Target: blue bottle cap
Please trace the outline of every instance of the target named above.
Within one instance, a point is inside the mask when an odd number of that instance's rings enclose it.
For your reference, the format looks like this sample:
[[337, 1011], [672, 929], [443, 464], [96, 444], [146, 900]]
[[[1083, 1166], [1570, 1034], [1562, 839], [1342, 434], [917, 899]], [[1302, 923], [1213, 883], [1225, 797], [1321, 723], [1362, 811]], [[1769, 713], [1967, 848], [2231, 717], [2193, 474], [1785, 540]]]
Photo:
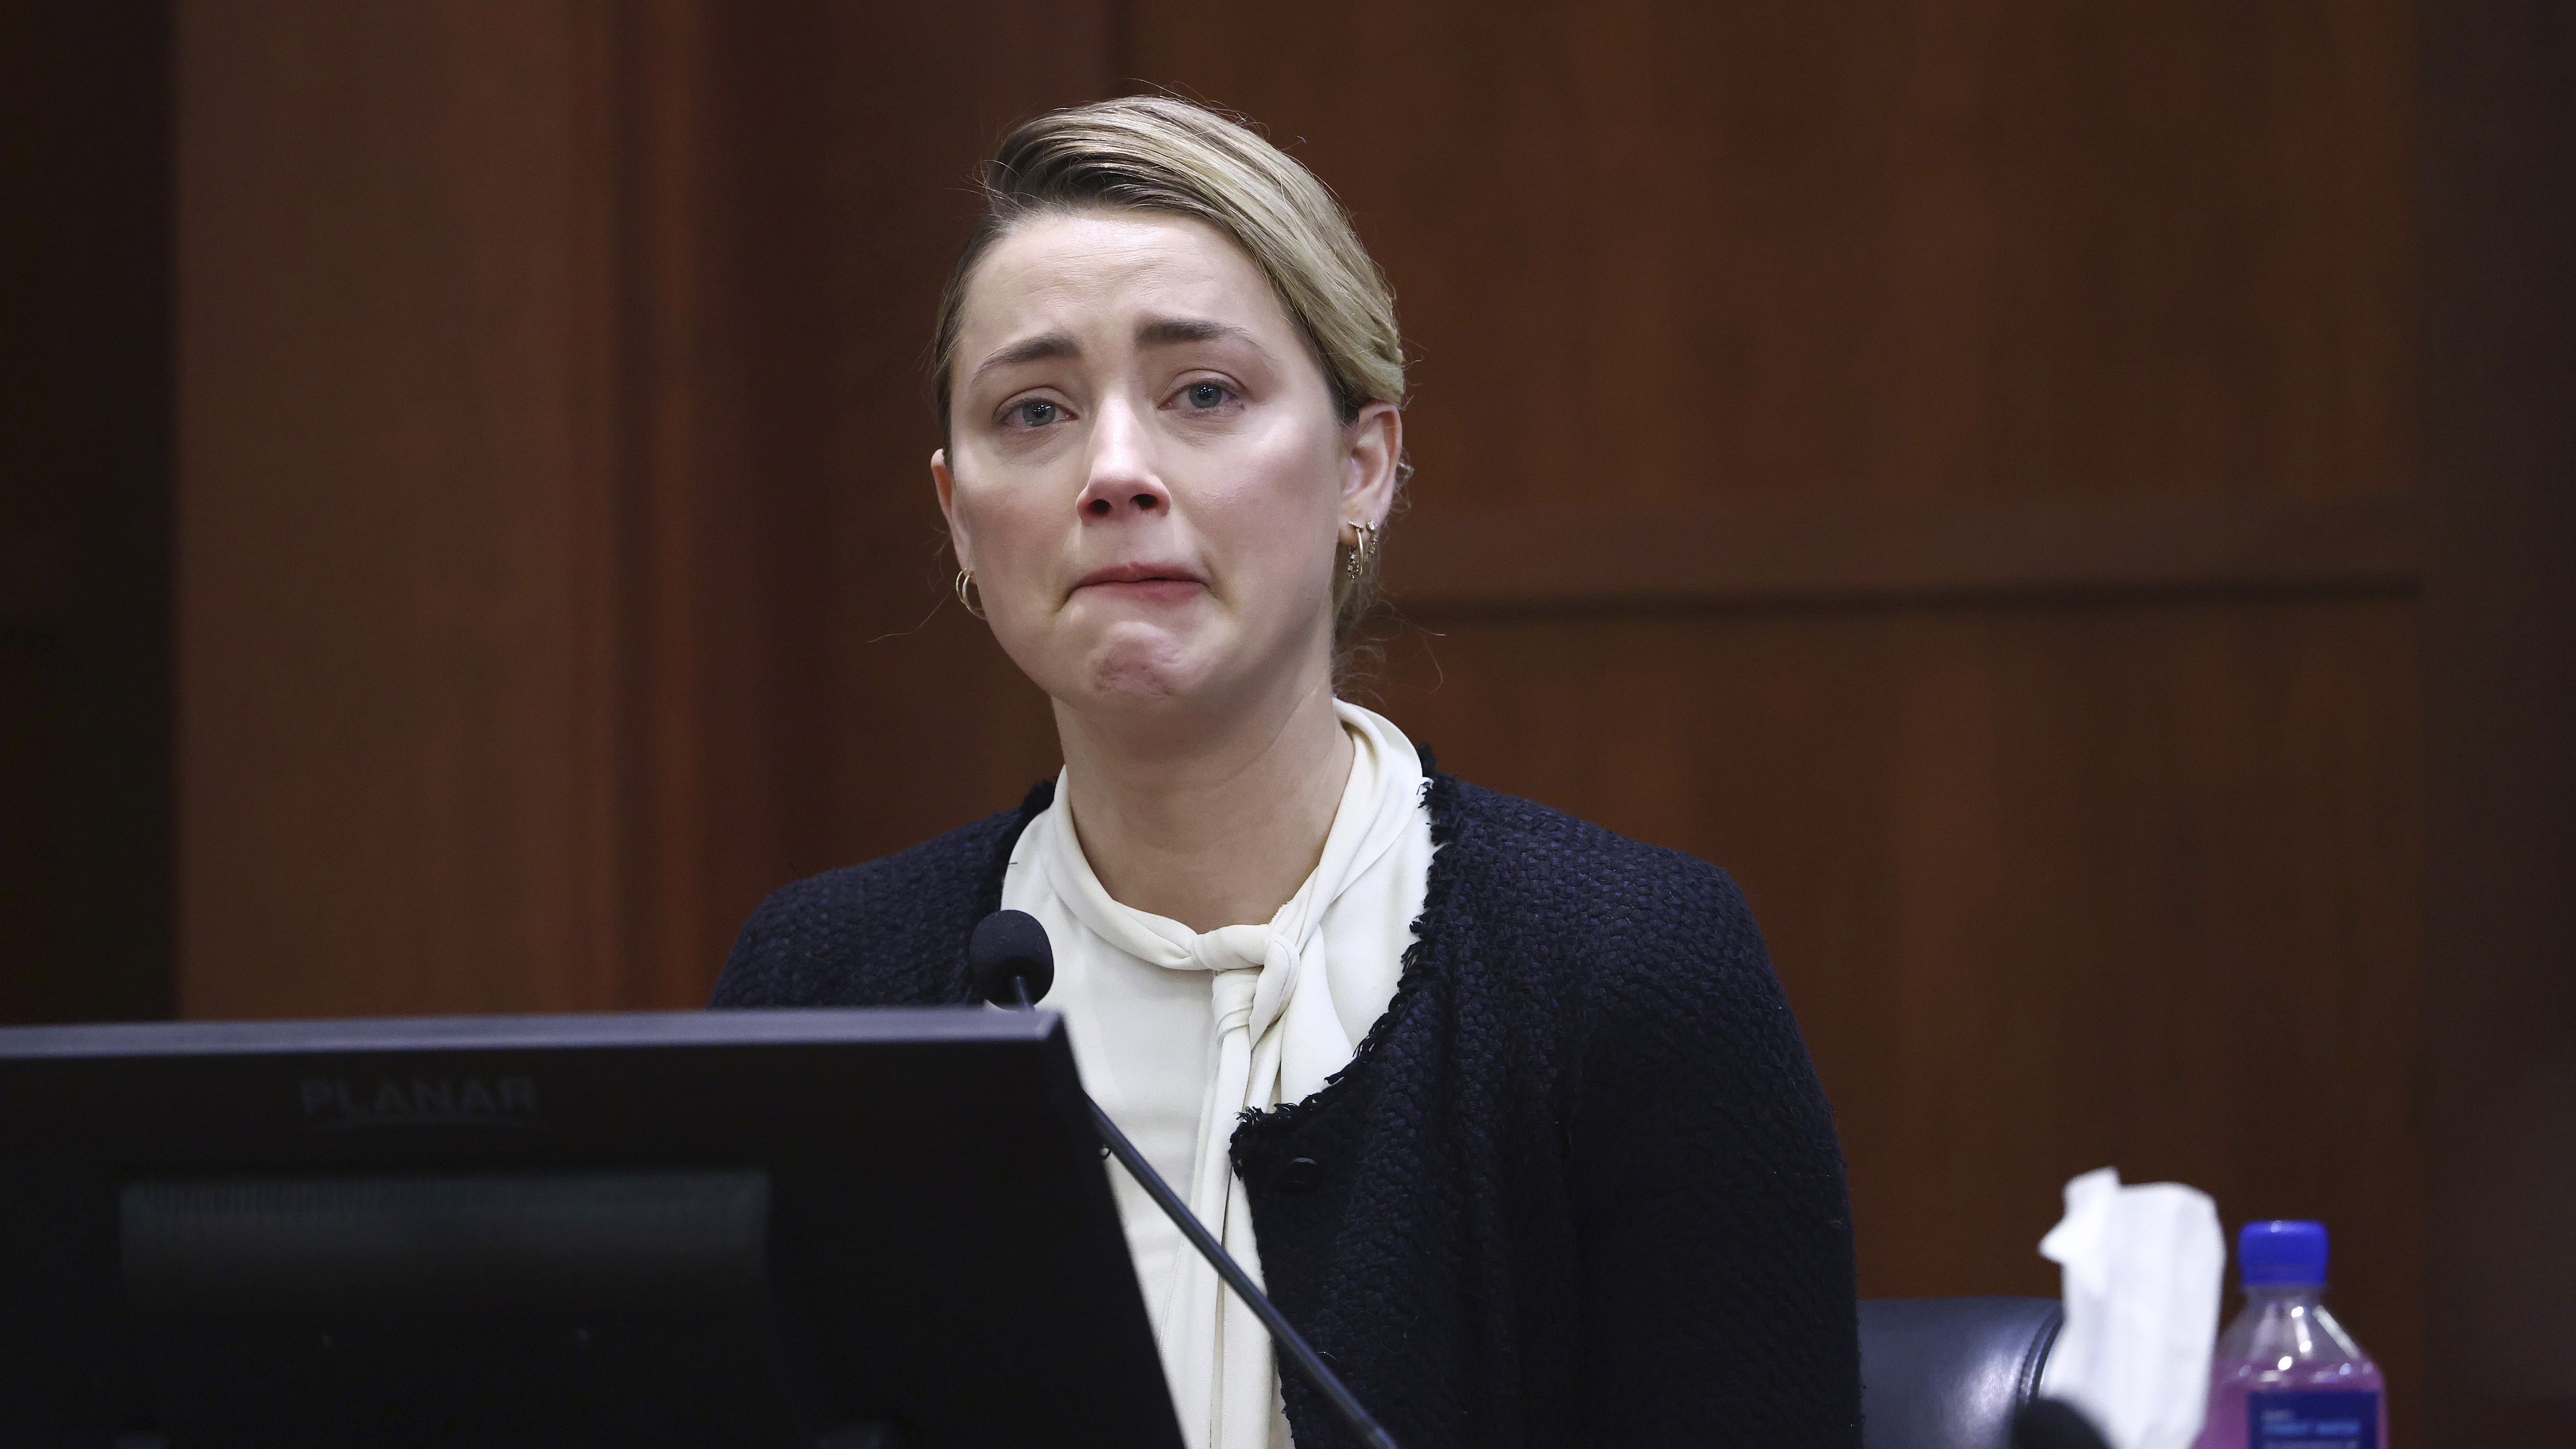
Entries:
[[2273, 1220], [2246, 1223], [2239, 1234], [2238, 1251], [2242, 1283], [2248, 1286], [2289, 1284], [2304, 1285], [2324, 1283], [2328, 1256], [2328, 1238], [2325, 1226], [2315, 1221]]

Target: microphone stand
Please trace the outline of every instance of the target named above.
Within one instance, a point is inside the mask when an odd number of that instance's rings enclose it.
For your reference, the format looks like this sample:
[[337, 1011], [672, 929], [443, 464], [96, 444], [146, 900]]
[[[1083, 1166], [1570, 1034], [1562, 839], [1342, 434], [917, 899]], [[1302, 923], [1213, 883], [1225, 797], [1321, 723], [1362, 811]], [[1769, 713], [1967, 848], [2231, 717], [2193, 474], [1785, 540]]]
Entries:
[[[1391, 1434], [1370, 1415], [1338, 1377], [1279, 1311], [1085, 1090], [1082, 1097], [1095, 1126], [1113, 1154], [1235, 1294], [1248, 1305], [1310, 1385], [1323, 1394], [1355, 1437], [1370, 1449], [1400, 1449]], [[1014, 974], [1011, 978], [1021, 1009], [1035, 1011], [1025, 976]]]

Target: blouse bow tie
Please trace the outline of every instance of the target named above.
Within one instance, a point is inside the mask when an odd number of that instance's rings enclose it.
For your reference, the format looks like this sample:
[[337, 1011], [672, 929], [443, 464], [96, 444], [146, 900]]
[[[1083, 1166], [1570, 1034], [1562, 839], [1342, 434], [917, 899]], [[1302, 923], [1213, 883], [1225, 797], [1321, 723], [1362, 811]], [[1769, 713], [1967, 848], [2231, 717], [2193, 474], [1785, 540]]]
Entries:
[[1236, 925], [1201, 934], [1189, 944], [1190, 965], [1213, 972], [1212, 1007], [1220, 1037], [1239, 1030], [1257, 1040], [1276, 1023], [1300, 973], [1300, 954], [1295, 944], [1267, 925]]
[[[1336, 901], [1386, 858], [1419, 816], [1421, 779], [1408, 744], [1392, 725], [1352, 706], [1336, 705], [1355, 746], [1352, 770], [1315, 871], [1269, 921], [1198, 932], [1178, 921], [1134, 910], [1111, 899], [1083, 855], [1071, 817], [1068, 784], [1060, 778], [1057, 807], [1032, 824], [1033, 849], [1056, 898], [1087, 931], [1138, 961], [1171, 970], [1209, 972], [1215, 1048], [1186, 1197], [1193, 1212], [1258, 1282], [1259, 1258], [1247, 1192], [1232, 1170], [1227, 1146], [1242, 1113], [1267, 1110], [1314, 1090], [1350, 1060], [1355, 1047], [1334, 1003], [1323, 923]], [[1186, 1443], [1194, 1449], [1267, 1449], [1276, 1402], [1270, 1343], [1259, 1322], [1194, 1255], [1182, 1254], [1155, 1321]]]

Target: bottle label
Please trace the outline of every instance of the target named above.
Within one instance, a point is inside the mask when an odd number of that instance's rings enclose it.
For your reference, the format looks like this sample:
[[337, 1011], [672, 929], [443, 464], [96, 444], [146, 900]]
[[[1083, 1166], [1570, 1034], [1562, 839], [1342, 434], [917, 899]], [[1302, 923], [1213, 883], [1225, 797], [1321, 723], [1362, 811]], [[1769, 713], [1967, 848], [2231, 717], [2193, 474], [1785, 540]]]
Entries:
[[2248, 1394], [2249, 1449], [2265, 1449], [2269, 1446], [2298, 1446], [2302, 1449], [2378, 1449], [2378, 1395], [2374, 1392], [2260, 1391]]

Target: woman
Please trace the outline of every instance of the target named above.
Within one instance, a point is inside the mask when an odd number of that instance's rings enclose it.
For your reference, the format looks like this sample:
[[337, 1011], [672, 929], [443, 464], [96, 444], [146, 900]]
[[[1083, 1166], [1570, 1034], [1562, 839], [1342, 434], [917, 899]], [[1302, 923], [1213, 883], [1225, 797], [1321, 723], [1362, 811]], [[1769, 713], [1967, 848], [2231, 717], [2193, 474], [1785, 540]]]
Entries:
[[[932, 365], [945, 443], [930, 465], [960, 567], [957, 591], [1053, 702], [1065, 767], [1019, 807], [897, 855], [781, 889], [747, 923], [715, 994], [723, 1007], [966, 1002], [966, 942], [977, 920], [1004, 906], [1038, 916], [1057, 952], [1054, 993], [1091, 1090], [1408, 1449], [1519, 1444], [1857, 1445], [1858, 1393], [1850, 1228], [1830, 1114], [1740, 894], [1717, 869], [1439, 774], [1390, 721], [1334, 698], [1337, 650], [1372, 599], [1379, 539], [1403, 481], [1403, 362], [1390, 291], [1329, 194], [1302, 168], [1243, 127], [1184, 102], [1134, 98], [1043, 116], [1010, 135], [986, 171], [986, 206], [942, 303]], [[1327, 1406], [1300, 1380], [1279, 1384], [1267, 1338], [1122, 1173], [1112, 1176], [1187, 1443], [1225, 1449], [1343, 1442]]]

